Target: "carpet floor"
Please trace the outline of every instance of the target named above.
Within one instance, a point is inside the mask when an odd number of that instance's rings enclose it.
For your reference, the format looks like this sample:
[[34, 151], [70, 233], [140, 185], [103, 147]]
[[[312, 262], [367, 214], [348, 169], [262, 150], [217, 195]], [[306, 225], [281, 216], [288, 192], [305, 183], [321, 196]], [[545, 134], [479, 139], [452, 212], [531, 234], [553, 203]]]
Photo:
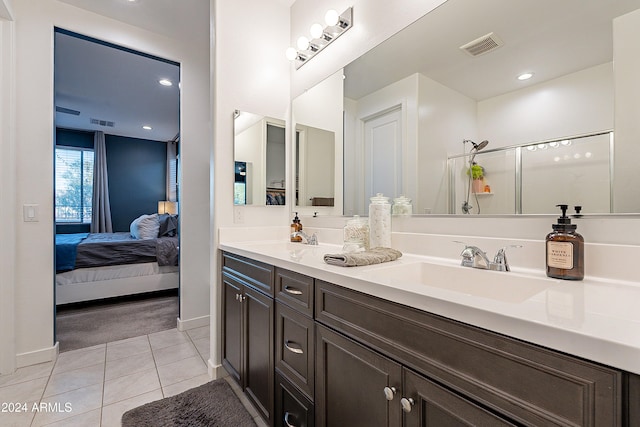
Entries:
[[175, 328], [179, 314], [178, 296], [161, 296], [137, 300], [112, 302], [77, 308], [72, 308], [59, 310], [56, 316], [56, 337], [59, 343], [59, 351], [62, 352], [149, 334]]
[[152, 402], [130, 410], [124, 413], [122, 419], [122, 427], [203, 427], [207, 426], [218, 427], [247, 427], [256, 425], [251, 416], [240, 401], [225, 379], [218, 379], [174, 396]]

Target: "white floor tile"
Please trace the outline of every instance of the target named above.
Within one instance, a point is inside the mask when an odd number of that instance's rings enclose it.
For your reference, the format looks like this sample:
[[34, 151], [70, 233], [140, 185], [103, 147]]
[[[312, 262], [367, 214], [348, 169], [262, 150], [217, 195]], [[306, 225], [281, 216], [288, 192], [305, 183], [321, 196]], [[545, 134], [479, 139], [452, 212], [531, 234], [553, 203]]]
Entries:
[[148, 337], [146, 336], [137, 337], [119, 341], [107, 343], [106, 361], [110, 361], [148, 352], [152, 349], [150, 348]]
[[102, 396], [103, 384], [98, 384], [45, 398], [41, 401], [41, 405], [44, 405], [44, 409], [36, 413], [33, 424], [35, 426], [42, 426], [48, 424], [78, 415], [100, 408], [102, 404]]
[[210, 378], [208, 374], [203, 374], [190, 379], [169, 385], [163, 388], [163, 393], [165, 397], [173, 396], [181, 393], [192, 388], [194, 388], [209, 382], [212, 380]]
[[46, 424], [45, 427], [100, 427], [102, 409], [96, 409], [91, 411], [64, 419], [50, 424]]
[[28, 403], [30, 408], [33, 403], [39, 402], [43, 395], [48, 379], [47, 377], [43, 377], [3, 387], [0, 388], [0, 402], [5, 403], [14, 402], [21, 402]]
[[105, 379], [108, 380], [155, 368], [154, 359], [151, 351], [113, 360], [106, 361]]
[[30, 409], [26, 412], [20, 412], [0, 413], [0, 426], [5, 427], [29, 427], [31, 424], [35, 414]]
[[105, 347], [103, 345], [95, 348], [76, 350], [68, 352], [62, 353], [58, 356], [53, 372], [55, 374], [68, 371], [91, 366], [101, 363], [104, 363], [105, 359]]
[[106, 381], [104, 382], [104, 394], [103, 405], [107, 405], [159, 389], [160, 389], [160, 383], [158, 379], [158, 374], [155, 368]]
[[143, 394], [112, 404], [103, 407], [102, 412], [102, 427], [120, 427], [121, 423], [122, 415], [129, 410], [150, 402], [157, 400], [162, 399], [163, 395], [160, 389], [147, 393]]
[[158, 367], [158, 373], [163, 387], [195, 377], [204, 374], [208, 372], [207, 367], [200, 356], [194, 356], [189, 358]]
[[93, 366], [57, 373], [51, 376], [46, 388], [44, 395], [44, 397], [47, 397], [63, 393], [96, 384], [102, 384], [104, 380], [104, 364], [93, 365]]
[[182, 344], [190, 341], [188, 335], [184, 332], [179, 331], [175, 328], [173, 329], [167, 330], [155, 333], [149, 335], [149, 339], [151, 346], [154, 351], [161, 348]]
[[181, 344], [168, 347], [164, 347], [153, 351], [153, 355], [156, 365], [160, 366], [198, 355], [198, 353], [194, 345], [190, 342], [186, 342]]
[[187, 330], [186, 332], [192, 340], [196, 340], [201, 338], [210, 337], [210, 330], [209, 326], [202, 326], [204, 327], [200, 327], [192, 329]]
[[38, 364], [17, 369], [14, 373], [0, 376], [0, 387], [10, 385], [50, 376], [54, 363], [52, 362], [46, 362], [48, 363]]

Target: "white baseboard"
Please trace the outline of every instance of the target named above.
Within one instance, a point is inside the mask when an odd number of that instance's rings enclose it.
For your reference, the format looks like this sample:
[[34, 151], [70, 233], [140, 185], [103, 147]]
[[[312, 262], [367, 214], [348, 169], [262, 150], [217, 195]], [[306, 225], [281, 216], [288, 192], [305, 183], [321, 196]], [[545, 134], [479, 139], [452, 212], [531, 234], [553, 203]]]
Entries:
[[229, 374], [225, 368], [220, 364], [221, 365], [214, 365], [211, 359], [208, 359], [207, 363], [209, 376], [212, 380], [216, 379], [223, 378], [229, 375]]
[[210, 320], [210, 315], [200, 317], [186, 320], [182, 320], [179, 318], [177, 318], [177, 329], [180, 331], [185, 331], [187, 330], [205, 326], [209, 326]]
[[16, 355], [16, 368], [20, 368], [47, 362], [54, 361], [57, 359], [59, 352], [59, 344], [57, 341], [54, 346], [30, 352], [22, 353]]

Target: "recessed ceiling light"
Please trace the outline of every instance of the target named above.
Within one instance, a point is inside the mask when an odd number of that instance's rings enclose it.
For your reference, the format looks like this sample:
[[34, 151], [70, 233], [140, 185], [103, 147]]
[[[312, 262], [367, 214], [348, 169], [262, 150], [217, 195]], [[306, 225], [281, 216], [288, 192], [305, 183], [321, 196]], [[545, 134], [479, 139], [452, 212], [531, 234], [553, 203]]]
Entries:
[[519, 81], [520, 80], [527, 80], [533, 77], [533, 73], [523, 73], [517, 77]]
[[152, 130], [152, 127], [148, 125], [145, 125], [141, 127], [144, 129], [147, 130]]
[[159, 83], [160, 84], [164, 86], [172, 86], [173, 84], [171, 80], [163, 78], [158, 81]]

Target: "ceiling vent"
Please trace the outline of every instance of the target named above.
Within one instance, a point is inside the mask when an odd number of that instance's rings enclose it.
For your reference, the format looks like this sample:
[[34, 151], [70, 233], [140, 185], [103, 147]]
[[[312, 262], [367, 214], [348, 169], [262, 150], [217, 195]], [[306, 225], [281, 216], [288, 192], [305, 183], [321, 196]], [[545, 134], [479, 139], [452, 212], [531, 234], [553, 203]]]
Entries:
[[478, 38], [460, 47], [460, 49], [464, 51], [470, 55], [476, 57], [494, 50], [498, 48], [504, 44], [503, 41], [494, 33], [492, 32], [488, 34]]
[[115, 122], [111, 121], [103, 120], [92, 118], [90, 120], [91, 125], [92, 124], [97, 125], [105, 127], [113, 127], [115, 126]]
[[80, 111], [68, 108], [56, 106], [56, 108], [55, 106], [56, 112], [73, 115], [77, 116], [80, 115]]

